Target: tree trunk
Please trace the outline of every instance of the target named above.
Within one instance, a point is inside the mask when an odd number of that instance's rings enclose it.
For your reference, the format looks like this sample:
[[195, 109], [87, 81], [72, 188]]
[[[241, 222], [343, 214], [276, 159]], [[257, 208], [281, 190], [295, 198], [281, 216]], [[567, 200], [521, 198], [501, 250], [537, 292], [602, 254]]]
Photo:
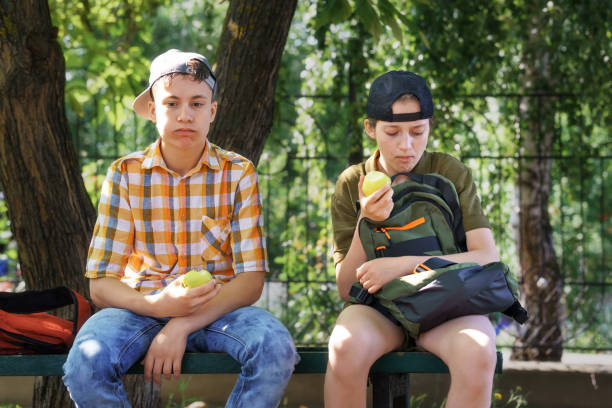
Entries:
[[0, 29], [0, 57], [2, 64], [0, 75], [0, 179], [9, 209], [12, 231], [18, 243], [20, 267], [28, 289], [45, 289], [65, 284], [86, 295], [88, 291], [83, 272], [88, 245], [95, 220], [95, 211], [85, 190], [77, 157], [73, 148], [64, 109], [64, 94], [65, 72], [63, 55], [56, 39], [58, 30], [52, 26], [47, 2], [43, 0], [2, 2]]
[[[522, 303], [529, 313], [529, 317], [521, 336], [515, 343], [512, 358], [522, 360], [560, 361], [563, 349], [563, 341], [561, 327], [562, 313], [561, 309], [562, 281], [559, 265], [556, 258], [548, 210], [550, 191], [551, 160], [547, 158], [530, 158], [522, 159], [519, 175], [519, 191], [520, 207], [518, 245], [523, 284]], [[521, 111], [526, 117], [528, 128], [523, 131], [524, 147], [528, 155], [548, 156], [551, 152], [551, 147], [554, 134], [553, 125], [553, 101], [549, 98], [539, 98], [537, 102], [532, 100], [525, 100], [521, 105]]]
[[[47, 0], [0, 1], [0, 111], [0, 182], [7, 201], [12, 231], [18, 244], [20, 267], [28, 289], [45, 289], [65, 284], [88, 297], [88, 287], [83, 272], [96, 214], [83, 183], [79, 163], [73, 147], [65, 113], [64, 97], [65, 69], [63, 56], [57, 40], [57, 29], [52, 26]], [[72, 406], [60, 377], [36, 378], [32, 406], [55, 408]], [[158, 407], [160, 393], [145, 394], [139, 407]], [[135, 384], [129, 384], [128, 389], [140, 388], [144, 382], [144, 376], [137, 376]]]
[[[519, 228], [518, 245], [523, 285], [522, 302], [529, 314], [529, 318], [514, 346], [512, 358], [522, 360], [560, 361], [563, 349], [561, 297], [562, 293], [562, 279], [555, 252], [548, 210], [551, 185], [551, 156], [554, 139], [554, 100], [550, 97], [524, 97], [520, 103], [521, 137], [523, 144], [521, 155], [526, 157], [522, 159], [520, 164], [518, 185], [519, 201]], [[535, 88], [544, 92], [556, 89], [548, 73], [548, 52], [538, 35], [538, 21], [534, 16], [530, 21], [532, 26], [526, 28], [525, 32], [530, 33], [525, 45], [523, 63], [526, 68], [522, 82], [529, 88]], [[529, 15], [537, 16], [538, 5], [534, 12]]]
[[218, 112], [209, 136], [210, 140], [226, 149], [238, 152], [257, 164], [273, 122], [274, 112], [274, 96], [279, 67], [290, 25], [298, 0], [256, 0], [250, 1], [230, 0], [216, 57], [216, 72], [219, 83]]

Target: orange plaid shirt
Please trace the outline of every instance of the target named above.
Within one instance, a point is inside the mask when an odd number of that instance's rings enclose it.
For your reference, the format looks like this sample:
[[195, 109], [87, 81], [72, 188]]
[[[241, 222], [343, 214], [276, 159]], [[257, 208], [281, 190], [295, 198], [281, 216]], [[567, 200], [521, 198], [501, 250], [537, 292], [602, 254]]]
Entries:
[[263, 217], [257, 174], [252, 163], [238, 154], [224, 150], [208, 142], [197, 166], [183, 177], [168, 169], [162, 159], [159, 139], [142, 151], [133, 153], [119, 159], [110, 166], [102, 189], [97, 220], [89, 250], [85, 276], [89, 278], [115, 277], [139, 291], [149, 291], [163, 288], [173, 280], [192, 269], [206, 268], [215, 276], [224, 281], [231, 280], [236, 274], [251, 271], [269, 272], [263, 229]]

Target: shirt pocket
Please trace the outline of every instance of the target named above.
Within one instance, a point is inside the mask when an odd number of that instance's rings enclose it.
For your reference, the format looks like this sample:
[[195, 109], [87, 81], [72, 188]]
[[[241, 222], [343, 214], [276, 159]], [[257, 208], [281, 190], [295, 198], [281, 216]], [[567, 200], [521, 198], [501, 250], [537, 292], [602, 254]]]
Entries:
[[214, 261], [229, 256], [230, 242], [229, 236], [231, 231], [230, 219], [228, 217], [212, 218], [204, 215], [202, 218], [202, 229], [201, 227], [203, 249], [202, 250], [202, 257], [204, 261]]

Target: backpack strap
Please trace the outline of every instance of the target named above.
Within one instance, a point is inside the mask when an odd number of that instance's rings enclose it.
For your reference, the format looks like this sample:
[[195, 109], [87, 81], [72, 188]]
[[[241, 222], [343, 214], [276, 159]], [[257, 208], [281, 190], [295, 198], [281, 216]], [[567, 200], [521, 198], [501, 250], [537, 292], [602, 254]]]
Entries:
[[418, 273], [430, 270], [441, 269], [456, 264], [455, 262], [450, 261], [440, 258], [436, 257], [432, 257], [419, 264], [413, 269], [413, 273]]
[[75, 303], [71, 290], [64, 286], [60, 286], [55, 288], [43, 290], [33, 290], [21, 292], [4, 292], [0, 293], [0, 309], [12, 313], [28, 313], [45, 312], [49, 310]]
[[396, 319], [386, 307], [382, 306], [378, 299], [372, 294], [368, 292], [365, 288], [356, 286], [351, 286], [349, 291], [349, 295], [355, 299], [359, 303], [365, 305], [371, 306], [382, 314], [388, 319], [396, 325], [401, 326], [400, 322]]
[[73, 299], [73, 303], [76, 305], [74, 312], [72, 320], [73, 326], [73, 335], [77, 336], [76, 335], [78, 331], [89, 317], [91, 316], [92, 312], [91, 305], [88, 300], [73, 290], [70, 290], [70, 293]]
[[423, 262], [423, 263], [427, 268], [432, 269], [441, 269], [456, 264], [456, 262], [451, 261], [437, 257], [432, 257]]
[[65, 286], [59, 286], [54, 288], [43, 290], [34, 290], [14, 293], [10, 292], [0, 292], [0, 309], [10, 313], [18, 313], [22, 314], [31, 313], [46, 312], [60, 307], [75, 304], [74, 313], [71, 321], [73, 325], [73, 333], [75, 336], [78, 330], [91, 315], [92, 312], [90, 303], [81, 295]]
[[518, 300], [515, 300], [513, 304], [509, 308], [502, 312], [504, 314], [512, 318], [518, 322], [518, 323], [522, 324], [526, 322], [528, 318], [528, 314], [526, 310], [522, 306]]

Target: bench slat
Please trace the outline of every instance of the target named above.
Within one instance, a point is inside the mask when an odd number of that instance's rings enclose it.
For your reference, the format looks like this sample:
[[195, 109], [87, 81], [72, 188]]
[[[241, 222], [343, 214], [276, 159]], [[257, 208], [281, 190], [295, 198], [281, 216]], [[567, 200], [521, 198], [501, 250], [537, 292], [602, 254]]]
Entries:
[[[443, 373], [448, 372], [448, 368], [439, 358], [428, 352], [393, 352], [385, 355], [375, 362], [372, 368], [372, 373]], [[62, 366], [66, 358], [66, 354], [49, 354], [45, 355], [0, 355], [0, 376], [55, 376], [62, 375]], [[183, 360], [182, 372], [186, 374], [223, 373], [240, 373], [240, 365], [228, 355], [224, 353], [186, 353]], [[325, 348], [307, 348], [302, 347], [298, 348], [301, 360], [296, 366], [294, 373], [324, 373], [327, 365], [328, 355]], [[496, 372], [501, 373], [503, 364], [501, 352], [497, 352], [497, 363]], [[143, 366], [137, 364], [130, 369], [128, 373], [143, 373]]]

